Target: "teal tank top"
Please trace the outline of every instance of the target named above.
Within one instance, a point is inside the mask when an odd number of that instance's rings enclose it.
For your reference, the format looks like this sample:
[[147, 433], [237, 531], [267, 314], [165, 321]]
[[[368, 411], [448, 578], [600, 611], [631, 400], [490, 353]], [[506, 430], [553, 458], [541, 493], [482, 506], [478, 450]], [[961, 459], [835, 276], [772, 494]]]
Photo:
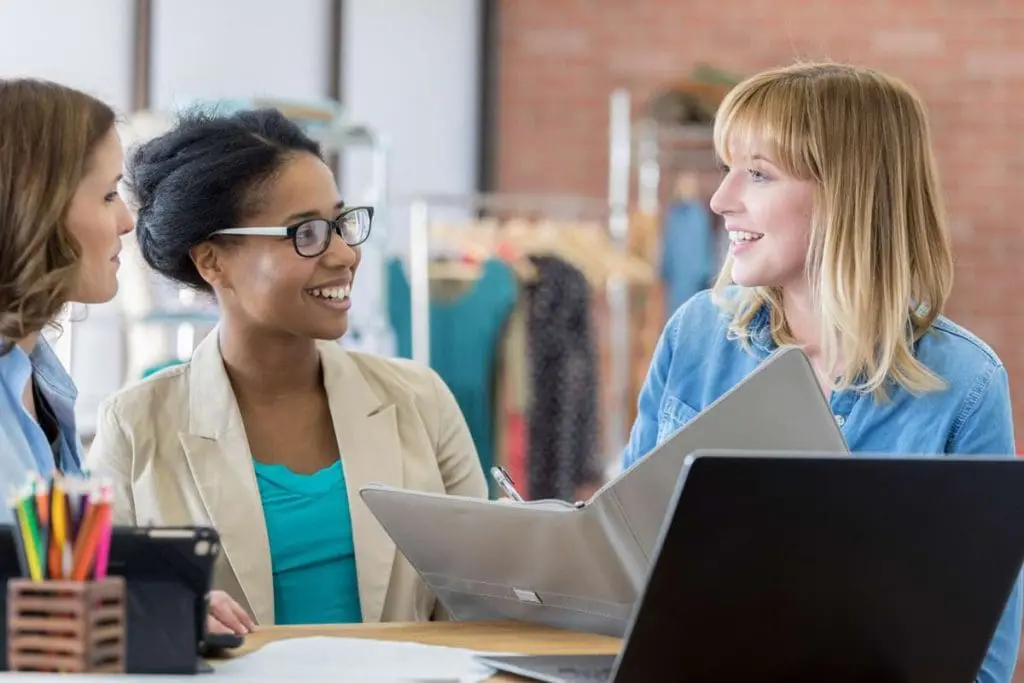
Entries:
[[297, 474], [282, 465], [254, 464], [269, 539], [273, 577], [276, 624], [334, 624], [362, 622], [349, 503], [341, 461], [310, 475]]
[[[430, 307], [430, 364], [451, 390], [466, 420], [484, 471], [488, 471], [494, 462], [495, 440], [495, 418], [494, 381], [498, 349], [506, 323], [515, 306], [519, 292], [518, 280], [510, 267], [498, 259], [489, 259], [483, 263], [480, 276], [461, 294], [448, 298], [433, 298]], [[390, 321], [396, 335], [398, 356], [412, 357], [411, 320], [411, 290], [401, 261], [393, 258], [388, 265], [388, 304]]]

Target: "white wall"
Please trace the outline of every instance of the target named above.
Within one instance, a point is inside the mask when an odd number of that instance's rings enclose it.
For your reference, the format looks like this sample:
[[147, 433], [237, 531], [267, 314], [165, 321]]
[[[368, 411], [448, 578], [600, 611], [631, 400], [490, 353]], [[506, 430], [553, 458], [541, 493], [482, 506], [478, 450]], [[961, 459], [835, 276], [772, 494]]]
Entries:
[[[478, 0], [346, 0], [343, 22], [343, 100], [353, 116], [387, 132], [392, 140], [391, 195], [403, 196], [423, 192], [471, 192], [476, 182]], [[165, 106], [193, 99], [265, 96], [321, 99], [327, 95], [327, 54], [329, 7], [328, 0], [155, 0], [152, 74], [154, 105]], [[0, 76], [37, 76], [56, 80], [95, 93], [126, 113], [131, 102], [133, 0], [0, 0]], [[126, 381], [121, 307], [116, 303], [90, 308], [84, 322], [73, 327], [72, 369], [80, 391], [79, 413], [85, 432], [92, 426], [98, 402]], [[365, 155], [353, 153], [345, 160], [343, 189], [350, 194], [361, 193], [369, 176]], [[360, 277], [360, 288], [374, 301], [373, 254]], [[393, 215], [389, 226], [401, 233], [405, 215]]]
[[87, 2], [72, 0], [0, 0], [0, 76], [30, 76], [56, 80], [88, 91], [121, 108], [126, 108], [131, 102], [131, 82], [133, 0], [91, 0]]
[[330, 3], [326, 0], [156, 0], [153, 18], [154, 35], [152, 71], [153, 107], [164, 108], [189, 99], [242, 98], [269, 96], [302, 99], [326, 99], [329, 74], [328, 59]]
[[[479, 0], [344, 0], [342, 28], [342, 99], [352, 120], [368, 122], [389, 138], [388, 203], [375, 219], [374, 235], [364, 248], [355, 303], [351, 316], [355, 326], [373, 335], [366, 347], [386, 354], [394, 341], [385, 331], [373, 332], [387, 325], [384, 267], [388, 253], [400, 251], [407, 241], [408, 197], [417, 194], [472, 193], [477, 185], [478, 83]], [[346, 198], [361, 198], [372, 180], [369, 154], [353, 150], [344, 156], [341, 172], [341, 185]]]
[[[478, 0], [345, 0], [343, 24], [343, 99], [355, 119], [369, 121], [389, 134], [394, 146], [391, 174], [392, 195], [399, 198], [416, 193], [466, 193], [475, 189], [477, 169], [478, 100], [479, 96], [478, 77], [479, 5]], [[342, 181], [356, 189], [364, 169], [354, 160], [347, 161]]]

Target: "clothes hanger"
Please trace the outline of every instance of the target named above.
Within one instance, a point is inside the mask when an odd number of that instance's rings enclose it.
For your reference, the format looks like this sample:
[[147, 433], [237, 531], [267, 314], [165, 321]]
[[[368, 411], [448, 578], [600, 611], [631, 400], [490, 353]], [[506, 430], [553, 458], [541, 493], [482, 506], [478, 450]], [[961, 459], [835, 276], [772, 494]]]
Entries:
[[567, 262], [582, 273], [590, 285], [596, 288], [603, 288], [611, 277], [620, 277], [631, 283], [646, 284], [654, 282], [656, 278], [653, 267], [640, 258], [625, 252], [613, 243], [603, 226], [595, 222], [561, 222], [546, 220], [532, 222], [521, 219], [512, 219], [503, 224], [501, 233], [506, 242], [525, 255], [552, 256]]
[[641, 258], [622, 249], [614, 243], [608, 233], [600, 223], [593, 222], [589, 223], [579, 223], [565, 230], [573, 244], [574, 251], [590, 254], [596, 260], [600, 260], [600, 267], [603, 272], [603, 281], [612, 278], [621, 278], [631, 284], [651, 284], [657, 279], [653, 267]]
[[607, 277], [599, 255], [589, 254], [582, 250], [569, 234], [566, 225], [548, 220], [529, 221], [524, 219], [511, 219], [502, 226], [502, 233], [506, 240], [523, 254], [529, 256], [551, 256], [567, 262], [581, 272], [592, 286], [601, 286]]
[[700, 178], [698, 172], [691, 170], [686, 170], [678, 173], [674, 187], [674, 195], [676, 199], [687, 201], [697, 201], [701, 199], [700, 188]]
[[461, 281], [473, 281], [479, 278], [482, 269], [481, 263], [484, 259], [482, 245], [467, 237], [469, 226], [444, 223], [432, 223], [430, 227], [430, 260], [428, 266], [429, 279], [434, 280]]
[[[497, 219], [485, 218], [458, 224], [437, 224], [432, 227], [431, 238], [435, 245], [431, 265], [431, 277], [439, 279], [459, 280], [476, 279], [481, 275], [483, 262], [492, 259], [499, 259], [514, 271], [519, 281], [530, 282], [536, 279], [537, 273], [535, 266], [515, 250], [504, 249], [500, 235], [501, 225]], [[444, 254], [446, 259], [437, 259]]]

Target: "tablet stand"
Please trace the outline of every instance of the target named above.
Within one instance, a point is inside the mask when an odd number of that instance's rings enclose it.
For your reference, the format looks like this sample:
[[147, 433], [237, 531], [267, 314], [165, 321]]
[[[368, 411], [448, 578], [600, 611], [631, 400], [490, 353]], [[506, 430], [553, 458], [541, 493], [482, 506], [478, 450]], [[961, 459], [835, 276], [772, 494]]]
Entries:
[[199, 634], [198, 627], [196, 595], [184, 585], [171, 581], [130, 580], [128, 584], [126, 606], [128, 632], [127, 645], [127, 674], [195, 674], [205, 669], [198, 653]]

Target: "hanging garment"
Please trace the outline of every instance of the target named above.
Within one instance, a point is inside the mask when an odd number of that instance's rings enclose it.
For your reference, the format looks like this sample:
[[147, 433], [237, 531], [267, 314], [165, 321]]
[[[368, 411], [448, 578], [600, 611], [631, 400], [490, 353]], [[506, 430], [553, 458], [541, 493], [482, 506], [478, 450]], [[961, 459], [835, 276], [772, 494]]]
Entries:
[[[531, 401], [532, 388], [530, 383], [529, 338], [527, 323], [527, 297], [520, 297], [508, 319], [500, 345], [498, 365], [496, 376], [496, 442], [495, 463], [504, 467], [516, 485], [518, 491], [525, 499], [530, 497], [529, 486], [526, 414]], [[494, 493], [498, 496], [499, 492], [495, 487]]]
[[597, 458], [598, 428], [598, 368], [590, 310], [590, 287], [582, 273], [566, 262], [554, 257], [530, 257], [538, 271], [537, 279], [525, 286], [528, 296], [529, 353], [531, 366], [532, 402], [528, 412], [528, 450], [529, 491], [531, 499], [552, 498], [573, 501], [577, 490], [600, 480], [600, 469]]
[[716, 262], [717, 248], [714, 238], [710, 211], [698, 201], [680, 201], [669, 206], [665, 213], [661, 274], [666, 289], [666, 316], [670, 317], [681, 305], [696, 293], [705, 289], [711, 284]]
[[[480, 277], [462, 291], [449, 297], [432, 299], [430, 309], [430, 363], [451, 390], [466, 420], [485, 472], [489, 470], [494, 461], [495, 437], [495, 413], [494, 384], [496, 357], [503, 329], [518, 297], [518, 282], [513, 271], [500, 260], [492, 259], [482, 263]], [[388, 303], [390, 322], [395, 331], [398, 356], [412, 358], [410, 286], [401, 261], [393, 259], [388, 262]]]

